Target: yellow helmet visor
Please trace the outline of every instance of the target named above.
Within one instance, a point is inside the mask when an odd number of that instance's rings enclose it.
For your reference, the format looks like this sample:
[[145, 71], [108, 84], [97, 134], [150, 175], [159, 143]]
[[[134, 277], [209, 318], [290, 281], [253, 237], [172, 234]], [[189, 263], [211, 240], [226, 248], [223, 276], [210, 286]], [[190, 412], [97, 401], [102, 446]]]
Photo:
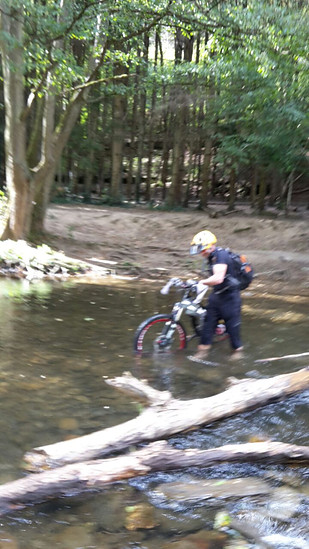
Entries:
[[196, 255], [201, 253], [205, 248], [206, 247], [201, 244], [194, 244], [190, 246], [190, 255]]

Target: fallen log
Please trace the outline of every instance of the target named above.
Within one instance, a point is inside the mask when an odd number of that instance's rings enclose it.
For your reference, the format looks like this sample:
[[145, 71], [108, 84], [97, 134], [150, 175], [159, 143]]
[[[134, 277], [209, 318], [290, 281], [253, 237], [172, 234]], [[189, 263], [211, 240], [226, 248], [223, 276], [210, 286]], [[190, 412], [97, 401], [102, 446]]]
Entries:
[[16, 509], [52, 498], [76, 495], [85, 492], [91, 492], [100, 490], [113, 483], [163, 470], [172, 470], [189, 467], [210, 466], [223, 462], [229, 462], [266, 461], [270, 463], [287, 463], [300, 464], [309, 463], [309, 447], [293, 445], [270, 441], [253, 443], [228, 445], [212, 449], [204, 450], [191, 449], [181, 450], [173, 448], [165, 441], [157, 441], [140, 450], [122, 456], [67, 465], [56, 469], [28, 475], [24, 478], [10, 482], [0, 486], [0, 515]]
[[283, 398], [295, 393], [309, 388], [309, 366], [296, 372], [280, 375], [266, 379], [247, 379], [243, 380], [231, 379], [231, 386], [222, 393], [206, 398], [185, 401], [174, 399], [170, 393], [158, 391], [148, 386], [147, 383], [136, 379], [129, 374], [107, 381], [110, 385], [135, 395], [138, 398], [142, 398], [151, 404], [137, 417], [125, 423], [73, 439], [35, 448], [25, 454], [24, 458], [27, 469], [36, 472], [65, 465], [98, 458], [113, 452], [125, 449], [134, 444], [162, 439], [174, 434], [214, 422], [223, 418], [266, 404], [279, 398]]
[[287, 355], [274, 357], [272, 357], [262, 359], [258, 359], [253, 362], [258, 363], [270, 362], [284, 359], [297, 358], [307, 356], [309, 355], [309, 352], [305, 352], [301, 353]]

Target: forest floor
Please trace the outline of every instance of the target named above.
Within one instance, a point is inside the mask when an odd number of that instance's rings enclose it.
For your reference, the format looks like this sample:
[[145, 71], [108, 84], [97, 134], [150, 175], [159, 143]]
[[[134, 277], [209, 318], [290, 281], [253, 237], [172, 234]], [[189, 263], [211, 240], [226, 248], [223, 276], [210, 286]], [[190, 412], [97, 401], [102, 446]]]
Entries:
[[203, 229], [211, 230], [217, 237], [219, 245], [230, 248], [234, 251], [244, 253], [253, 264], [256, 275], [256, 282], [262, 289], [287, 294], [309, 295], [309, 211], [293, 212], [287, 217], [282, 214], [270, 212], [258, 216], [251, 213], [248, 208], [240, 207], [234, 212], [227, 215], [223, 205], [212, 206], [210, 212], [202, 212], [195, 209], [179, 212], [169, 212], [138, 206], [130, 208], [122, 208], [77, 204], [75, 205], [51, 205], [48, 211], [45, 226], [48, 236], [48, 244], [55, 249], [63, 251], [67, 255], [100, 266], [109, 268], [118, 275], [134, 276], [142, 280], [161, 280], [163, 285], [168, 278], [175, 276], [182, 278], [201, 277], [201, 263], [200, 258], [189, 256], [189, 247], [193, 235]]

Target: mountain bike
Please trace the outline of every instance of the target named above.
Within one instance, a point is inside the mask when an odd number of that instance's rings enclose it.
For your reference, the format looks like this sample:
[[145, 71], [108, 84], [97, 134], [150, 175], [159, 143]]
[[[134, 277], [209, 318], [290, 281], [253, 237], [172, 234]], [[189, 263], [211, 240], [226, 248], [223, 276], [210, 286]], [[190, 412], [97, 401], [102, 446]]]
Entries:
[[[193, 280], [182, 281], [180, 278], [171, 278], [161, 290], [161, 294], [167, 295], [172, 287], [174, 287], [182, 292], [181, 298], [173, 305], [171, 313], [153, 315], [142, 322], [138, 327], [135, 333], [134, 340], [134, 350], [137, 355], [148, 355], [152, 353], [161, 353], [186, 349], [187, 345], [193, 338], [200, 337], [202, 327], [207, 310], [206, 306], [201, 303], [207, 292], [208, 287], [198, 293], [198, 283]], [[216, 329], [216, 337], [222, 339], [227, 336], [225, 325], [219, 322]], [[190, 335], [181, 318], [184, 313], [190, 318]]]

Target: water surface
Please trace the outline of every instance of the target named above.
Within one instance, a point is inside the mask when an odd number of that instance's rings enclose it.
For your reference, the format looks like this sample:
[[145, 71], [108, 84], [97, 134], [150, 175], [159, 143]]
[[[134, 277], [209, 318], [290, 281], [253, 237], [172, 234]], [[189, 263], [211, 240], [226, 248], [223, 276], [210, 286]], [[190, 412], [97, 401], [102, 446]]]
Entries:
[[[187, 357], [195, 351], [196, 342], [192, 342], [187, 350], [176, 355], [138, 359], [132, 353], [133, 334], [139, 323], [152, 313], [169, 311], [176, 294], [162, 297], [156, 284], [108, 279], [101, 285], [39, 282], [31, 285], [24, 281], [0, 281], [0, 312], [1, 340], [0, 383], [1, 400], [0, 479], [2, 483], [23, 476], [21, 464], [24, 453], [34, 447], [85, 434], [126, 421], [138, 415], [139, 406], [133, 399], [114, 390], [105, 383], [105, 378], [117, 376], [128, 370], [157, 388], [170, 390], [177, 399], [190, 399], [210, 396], [224, 390], [227, 377], [264, 377], [294, 371], [308, 364], [308, 357], [272, 361], [254, 362], [259, 359], [308, 352], [308, 301], [298, 295], [280, 296], [248, 291], [243, 297], [243, 337], [245, 345], [245, 357], [237, 363], [228, 362], [229, 350], [228, 342], [214, 345], [210, 356], [219, 366], [208, 367], [190, 362]], [[0, 547], [29, 548], [57, 547], [64, 549], [83, 547], [158, 547], [181, 536], [207, 528], [211, 531], [216, 513], [225, 503], [182, 504], [156, 499], [154, 489], [160, 483], [186, 479], [188, 474], [198, 478], [225, 478], [272, 475], [274, 485], [282, 483], [282, 475], [291, 475], [289, 468], [251, 465], [228, 465], [202, 470], [158, 474], [116, 485], [97, 495], [90, 495], [53, 501], [12, 513], [0, 519]], [[304, 445], [308, 444], [308, 393], [304, 393], [253, 411], [247, 412], [195, 431], [173, 437], [169, 442], [179, 448], [211, 448], [225, 444], [267, 439]], [[128, 511], [140, 503], [150, 504], [155, 517], [153, 528], [130, 531], [126, 526]], [[302, 538], [306, 535], [307, 495], [283, 531], [295, 533], [293, 523]], [[266, 507], [267, 501], [241, 499], [227, 503], [228, 512], [233, 512]], [[306, 493], [307, 468], [297, 468], [293, 472], [298, 489]], [[268, 532], [282, 531], [283, 524], [268, 520]], [[223, 545], [212, 545], [216, 549]]]

